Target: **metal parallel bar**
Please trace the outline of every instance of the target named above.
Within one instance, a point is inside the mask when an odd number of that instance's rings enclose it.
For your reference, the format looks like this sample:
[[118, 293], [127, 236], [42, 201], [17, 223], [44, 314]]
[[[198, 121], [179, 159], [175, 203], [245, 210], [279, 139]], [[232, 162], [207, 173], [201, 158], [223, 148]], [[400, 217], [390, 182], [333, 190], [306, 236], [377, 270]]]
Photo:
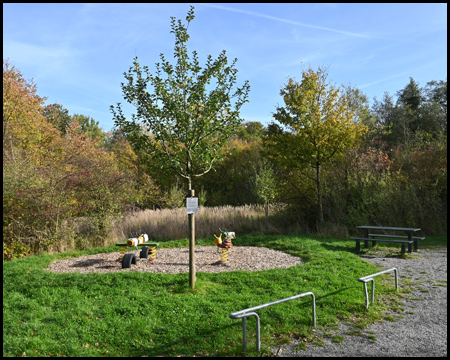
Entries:
[[243, 352], [245, 352], [247, 348], [247, 339], [246, 322], [246, 318], [250, 316], [255, 316], [257, 320], [257, 324], [256, 328], [257, 334], [256, 333], [257, 339], [256, 338], [257, 347], [257, 351], [260, 352], [260, 320], [258, 314], [253, 311], [258, 310], [263, 308], [281, 303], [303, 297], [308, 295], [312, 295], [313, 327], [316, 327], [315, 295], [311, 292], [307, 292], [290, 297], [268, 303], [257, 306], [239, 311], [229, 314], [231, 319], [242, 319], [243, 339]]
[[243, 339], [243, 349], [244, 353], [246, 351], [247, 341], [246, 323], [246, 317], [243, 317], [242, 320]]
[[397, 278], [397, 270], [396, 268], [392, 268], [374, 274], [368, 275], [364, 277], [359, 278], [358, 280], [362, 282], [363, 280], [371, 278], [375, 276], [381, 275], [388, 272], [394, 271]]
[[358, 281], [363, 282], [365, 295], [366, 299], [366, 306], [367, 310], [369, 307], [369, 302], [370, 304], [369, 297], [367, 287], [367, 282], [372, 282], [372, 303], [374, 303], [374, 299], [375, 283], [373, 277], [389, 272], [394, 271], [395, 279], [395, 289], [398, 290], [398, 271], [396, 268], [392, 268], [374, 274], [368, 275], [364, 277], [359, 278]]
[[374, 301], [374, 281], [371, 277], [371, 279], [369, 279], [363, 283], [365, 294], [366, 302], [366, 306], [367, 310], [369, 306], [369, 297], [367, 287], [367, 282], [371, 281], [372, 283], [372, 304]]
[[245, 352], [247, 348], [247, 340], [246, 321], [246, 317], [252, 316], [256, 317], [257, 325], [256, 327], [257, 331], [257, 340], [256, 338], [257, 348], [258, 352], [260, 352], [260, 320], [258, 314], [254, 312], [249, 312], [251, 313], [247, 313], [239, 315], [239, 318], [242, 318], [243, 339], [243, 352]]

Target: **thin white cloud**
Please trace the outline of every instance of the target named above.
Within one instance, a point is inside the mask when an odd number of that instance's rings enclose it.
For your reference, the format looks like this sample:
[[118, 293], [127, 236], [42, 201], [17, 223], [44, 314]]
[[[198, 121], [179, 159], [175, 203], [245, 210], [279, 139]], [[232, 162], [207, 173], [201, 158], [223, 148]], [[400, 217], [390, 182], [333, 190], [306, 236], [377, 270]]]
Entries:
[[361, 34], [335, 29], [313, 25], [290, 20], [272, 16], [259, 13], [251, 11], [232, 8], [220, 5], [212, 4], [201, 3], [200, 5], [223, 10], [235, 12], [268, 19], [290, 24], [298, 26], [306, 27], [316, 29], [333, 32], [355, 37], [366, 38], [370, 38], [369, 36]]
[[378, 80], [374, 82], [366, 84], [359, 86], [358, 87], [362, 89], [365, 88], [381, 83], [395, 78], [403, 76], [409, 73], [410, 72], [403, 72], [392, 76]]
[[[401, 72], [386, 78], [381, 79], [374, 82], [358, 86], [360, 89], [365, 88], [384, 82], [403, 76], [407, 75], [408, 76], [413, 76], [416, 72], [420, 72], [425, 70], [428, 69], [432, 69], [437, 67], [442, 66], [443, 60], [441, 59], [436, 59], [436, 60], [429, 62], [425, 63], [420, 66], [412, 68], [409, 68], [408, 71]], [[428, 80], [431, 81], [432, 79]]]
[[66, 77], [71, 71], [80, 55], [80, 51], [74, 49], [67, 46], [38, 45], [12, 40], [6, 40], [3, 45], [4, 53], [14, 63], [20, 68], [27, 67], [25, 68], [33, 69], [32, 76], [37, 81], [46, 78], [51, 77], [60, 79]]
[[108, 100], [103, 99], [81, 90], [78, 88], [74, 86], [70, 86], [70, 84], [68, 87], [75, 91], [80, 93], [86, 96], [91, 99], [98, 100], [96, 101], [102, 102], [108, 105], [108, 106], [111, 105], [111, 101], [106, 101]]
[[4, 49], [4, 52], [9, 52], [14, 53], [18, 61], [26, 63], [34, 63], [37, 61], [47, 62], [56, 59], [60, 60], [66, 58], [72, 58], [78, 54], [78, 51], [62, 47], [53, 47], [30, 44], [12, 40], [5, 40], [3, 45]]

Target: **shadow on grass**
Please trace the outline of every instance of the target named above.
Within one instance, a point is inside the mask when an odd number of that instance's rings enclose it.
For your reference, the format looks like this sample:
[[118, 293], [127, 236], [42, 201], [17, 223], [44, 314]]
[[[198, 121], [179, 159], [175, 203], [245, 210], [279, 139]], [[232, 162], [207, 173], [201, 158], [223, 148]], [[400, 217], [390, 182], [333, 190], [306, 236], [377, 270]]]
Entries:
[[[168, 341], [162, 344], [156, 344], [153, 342], [146, 348], [142, 348], [129, 349], [124, 356], [130, 357], [164, 357], [193, 356], [221, 356], [240, 355], [242, 346], [235, 335], [236, 340], [230, 343], [229, 351], [226, 350], [218, 351], [219, 345], [214, 350], [214, 342], [223, 343], [224, 337], [216, 336], [217, 330], [211, 326], [197, 324], [195, 331], [190, 331], [183, 334], [178, 334], [176, 340]], [[230, 321], [229, 325], [221, 325], [220, 333], [230, 333], [237, 327], [241, 328], [240, 324]], [[155, 335], [164, 335], [173, 330], [175, 333], [176, 329], [170, 329], [166, 327], [155, 329]], [[206, 344], [204, 349], [198, 350], [198, 344], [202, 343]], [[238, 332], [240, 334], [242, 342], [242, 332]]]
[[[152, 344], [151, 348], [142, 348], [130, 349], [125, 356], [137, 356], [141, 357], [160, 356], [196, 356], [242, 356], [242, 346], [243, 340], [241, 328], [241, 320], [235, 321], [230, 319], [229, 325], [220, 325], [220, 331], [222, 334], [227, 333], [231, 334], [229, 348], [218, 351], [214, 346], [215, 341], [222, 343], [224, 339], [219, 336], [216, 337], [217, 332], [217, 328], [212, 327], [205, 324], [196, 324], [196, 329], [188, 334], [179, 334], [178, 339], [161, 345]], [[247, 325], [248, 347], [248, 352], [252, 354], [255, 349], [255, 322], [251, 320]], [[320, 301], [331, 296], [335, 296], [352, 288], [350, 286], [316, 297], [316, 307], [320, 307]], [[162, 328], [155, 331], [155, 334], [166, 334], [172, 330], [168, 328]], [[205, 349], [198, 350], [198, 343], [205, 343]], [[218, 344], [217, 348], [223, 347]]]
[[332, 296], [338, 294], [347, 290], [355, 288], [354, 286], [342, 288], [333, 292], [331, 292], [327, 294], [319, 296], [316, 296], [316, 300], [318, 301], [326, 298], [330, 296]]
[[347, 244], [347, 246], [346, 246], [342, 243], [338, 243], [343, 240], [336, 240], [332, 242], [328, 241], [324, 242], [322, 242], [321, 246], [326, 249], [328, 250], [335, 251], [341, 251], [348, 252], [359, 255], [361, 253], [356, 251], [356, 244], [353, 248]]

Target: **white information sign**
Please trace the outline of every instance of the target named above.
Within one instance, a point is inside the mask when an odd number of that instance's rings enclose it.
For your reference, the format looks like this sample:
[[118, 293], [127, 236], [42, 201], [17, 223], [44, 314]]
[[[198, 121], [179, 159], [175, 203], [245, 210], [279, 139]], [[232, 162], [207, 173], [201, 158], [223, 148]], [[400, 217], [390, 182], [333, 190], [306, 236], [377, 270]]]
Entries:
[[187, 214], [197, 214], [198, 212], [198, 198], [194, 197], [189, 197], [191, 198], [186, 198]]

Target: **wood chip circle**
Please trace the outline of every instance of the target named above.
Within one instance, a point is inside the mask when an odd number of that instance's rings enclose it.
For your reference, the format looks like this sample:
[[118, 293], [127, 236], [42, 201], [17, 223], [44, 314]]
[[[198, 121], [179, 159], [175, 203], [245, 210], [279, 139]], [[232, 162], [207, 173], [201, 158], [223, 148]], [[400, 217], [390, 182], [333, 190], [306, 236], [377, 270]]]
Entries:
[[[134, 253], [136, 257], [136, 265], [132, 263], [131, 268], [122, 269], [122, 264], [119, 260], [120, 252], [98, 254], [53, 261], [46, 270], [57, 273], [77, 272], [82, 273], [104, 273], [126, 271], [133, 271], [159, 273], [189, 273], [189, 248], [172, 248], [170, 249], [157, 249], [155, 262], [147, 259], [140, 259], [140, 250], [133, 250], [126, 253]], [[251, 271], [257, 271], [278, 268], [286, 268], [302, 264], [302, 258], [279, 251], [263, 247], [257, 247], [235, 246], [228, 251], [228, 259], [226, 263], [221, 263], [218, 247], [214, 246], [195, 246], [195, 255], [196, 272], [227, 272], [236, 270]]]

